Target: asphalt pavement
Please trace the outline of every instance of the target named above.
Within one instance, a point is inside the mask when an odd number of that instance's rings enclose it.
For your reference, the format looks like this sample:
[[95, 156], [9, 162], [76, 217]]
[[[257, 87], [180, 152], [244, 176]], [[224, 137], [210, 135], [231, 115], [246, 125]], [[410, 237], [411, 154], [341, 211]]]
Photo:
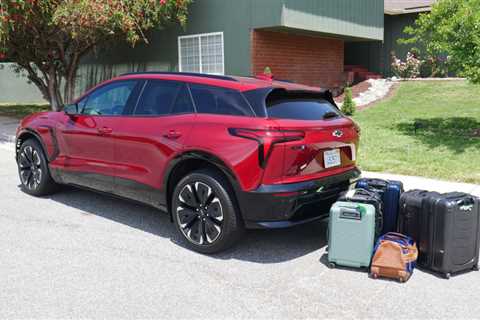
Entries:
[[[325, 263], [326, 242], [325, 237], [326, 223], [319, 222], [291, 229], [270, 231], [249, 231], [238, 246], [223, 254], [212, 256], [198, 254], [185, 248], [168, 217], [154, 209], [92, 192], [69, 188], [47, 198], [36, 198], [23, 193], [20, 189], [13, 153], [13, 143], [0, 143], [0, 318], [219, 318], [480, 318], [480, 273], [472, 272], [445, 280], [417, 269], [408, 283], [370, 279], [366, 272], [348, 269], [328, 269]], [[442, 187], [442, 191], [457, 186], [434, 181], [430, 189]], [[475, 191], [480, 186], [468, 185]]]

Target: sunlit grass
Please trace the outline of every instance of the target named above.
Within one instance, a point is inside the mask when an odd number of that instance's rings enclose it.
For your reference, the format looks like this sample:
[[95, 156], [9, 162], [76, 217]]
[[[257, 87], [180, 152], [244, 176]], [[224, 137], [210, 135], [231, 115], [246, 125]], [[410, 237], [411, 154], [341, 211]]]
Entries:
[[480, 183], [480, 87], [463, 81], [435, 82], [402, 82], [395, 96], [359, 113], [354, 117], [362, 129], [361, 146], [358, 165], [364, 170], [423, 176], [458, 181]]

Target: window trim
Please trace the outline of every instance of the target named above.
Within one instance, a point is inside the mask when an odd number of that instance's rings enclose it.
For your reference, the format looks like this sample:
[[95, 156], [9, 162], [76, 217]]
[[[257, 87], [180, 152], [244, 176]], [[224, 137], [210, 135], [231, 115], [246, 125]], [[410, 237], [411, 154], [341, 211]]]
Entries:
[[183, 72], [182, 60], [181, 45], [181, 40], [186, 39], [197, 38], [199, 39], [198, 43], [199, 57], [199, 73], [204, 73], [202, 64], [201, 43], [202, 45], [201, 38], [208, 36], [213, 36], [222, 35], [222, 73], [207, 73], [214, 75], [225, 75], [225, 44], [224, 31], [219, 31], [221, 32], [216, 32], [196, 34], [189, 35], [179, 36], [177, 41], [178, 45], [178, 60], [179, 72]]

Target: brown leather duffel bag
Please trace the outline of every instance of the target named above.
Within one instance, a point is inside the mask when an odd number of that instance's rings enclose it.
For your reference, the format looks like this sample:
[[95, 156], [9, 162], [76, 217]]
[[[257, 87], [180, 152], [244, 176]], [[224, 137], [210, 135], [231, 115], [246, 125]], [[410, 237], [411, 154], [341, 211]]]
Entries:
[[412, 239], [401, 234], [395, 233], [387, 233], [387, 234], [379, 238], [375, 247], [375, 251], [370, 270], [371, 277], [375, 279], [379, 277], [391, 278], [403, 282], [407, 281], [413, 272], [418, 255], [418, 251], [416, 245]]

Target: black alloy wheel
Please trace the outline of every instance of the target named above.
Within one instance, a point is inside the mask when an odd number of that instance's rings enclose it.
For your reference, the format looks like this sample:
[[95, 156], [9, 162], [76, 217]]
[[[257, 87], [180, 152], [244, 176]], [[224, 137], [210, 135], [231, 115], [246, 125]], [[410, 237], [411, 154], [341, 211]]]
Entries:
[[180, 224], [181, 230], [184, 235], [188, 240], [197, 245], [201, 245], [214, 243], [218, 239], [222, 232], [223, 223], [224, 217], [221, 202], [211, 187], [199, 181], [185, 185], [178, 196], [179, 203], [176, 209], [177, 218]]
[[184, 239], [188, 247], [196, 251], [208, 254], [217, 253], [230, 247], [236, 242], [243, 232], [244, 226], [237, 208], [235, 195], [229, 182], [223, 175], [213, 168], [208, 168], [195, 171], [186, 175], [176, 186], [172, 196], [171, 207], [172, 215], [177, 228]]
[[26, 145], [21, 151], [19, 155], [18, 165], [19, 169], [20, 177], [22, 184], [27, 188], [34, 191], [38, 189], [42, 180], [43, 172], [41, 164], [41, 159], [39, 153], [39, 151], [34, 149], [31, 145]]
[[23, 142], [17, 155], [17, 164], [21, 185], [21, 189], [28, 194], [36, 196], [44, 196], [55, 192], [58, 188], [58, 186], [52, 178], [50, 174], [47, 159], [39, 142], [34, 139], [29, 139]]

